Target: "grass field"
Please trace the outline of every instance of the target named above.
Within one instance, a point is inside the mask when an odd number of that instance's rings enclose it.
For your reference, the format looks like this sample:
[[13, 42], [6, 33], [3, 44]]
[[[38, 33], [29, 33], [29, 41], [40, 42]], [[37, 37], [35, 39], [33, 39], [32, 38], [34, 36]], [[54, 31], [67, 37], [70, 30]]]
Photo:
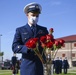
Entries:
[[[0, 75], [12, 75], [12, 70], [0, 70]], [[16, 74], [19, 75], [21, 74]]]
[[[12, 75], [12, 70], [0, 70], [0, 75]], [[76, 73], [68, 73], [66, 74], [58, 74], [59, 75], [76, 75]], [[54, 75], [58, 75], [56, 74], [54, 74]], [[19, 75], [21, 74], [16, 74]], [[76, 71], [75, 70], [75, 72], [76, 72]]]

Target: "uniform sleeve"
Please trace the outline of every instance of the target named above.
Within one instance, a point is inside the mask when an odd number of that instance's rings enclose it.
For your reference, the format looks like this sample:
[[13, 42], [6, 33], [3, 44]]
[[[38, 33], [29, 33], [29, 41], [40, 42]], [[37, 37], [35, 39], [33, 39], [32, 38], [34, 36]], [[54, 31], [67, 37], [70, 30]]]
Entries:
[[44, 34], [49, 34], [48, 30], [46, 29], [48, 28], [45, 28], [45, 32], [47, 33]]
[[22, 43], [21, 35], [18, 28], [17, 27], [16, 32], [14, 36], [14, 39], [12, 45], [12, 49], [14, 53], [27, 53], [28, 48]]

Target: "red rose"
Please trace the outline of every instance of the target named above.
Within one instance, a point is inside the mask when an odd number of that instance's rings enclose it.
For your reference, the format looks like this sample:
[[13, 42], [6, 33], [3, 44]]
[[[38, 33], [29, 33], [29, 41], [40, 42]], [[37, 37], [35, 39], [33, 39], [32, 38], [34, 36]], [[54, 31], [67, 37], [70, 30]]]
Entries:
[[40, 36], [40, 42], [45, 43], [46, 41], [46, 36], [42, 36], [41, 38]]
[[60, 45], [59, 41], [55, 40], [55, 45], [58, 46]]
[[52, 48], [53, 47], [53, 43], [51, 42], [47, 42], [46, 45], [47, 48]]
[[65, 41], [62, 39], [59, 40], [59, 41], [61, 45], [62, 47]]
[[54, 39], [53, 39], [50, 41], [54, 44], [56, 40]]
[[42, 48], [45, 48], [46, 46], [46, 44], [45, 43], [41, 43]]
[[36, 48], [36, 43], [38, 42], [38, 38], [34, 38], [30, 39], [28, 42], [27, 41], [25, 45], [29, 48]]
[[52, 40], [53, 39], [53, 35], [52, 34], [50, 35], [46, 35], [46, 39], [48, 40]]
[[53, 28], [50, 28], [49, 32], [50, 30], [50, 32], [54, 32]]
[[38, 42], [38, 38], [33, 38], [32, 40], [36, 42]]

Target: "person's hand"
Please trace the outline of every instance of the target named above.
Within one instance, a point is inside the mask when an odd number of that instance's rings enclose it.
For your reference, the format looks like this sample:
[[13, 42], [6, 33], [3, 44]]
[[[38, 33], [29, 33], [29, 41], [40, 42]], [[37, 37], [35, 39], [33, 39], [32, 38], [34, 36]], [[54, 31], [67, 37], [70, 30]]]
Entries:
[[31, 50], [31, 48], [28, 48], [28, 50]]

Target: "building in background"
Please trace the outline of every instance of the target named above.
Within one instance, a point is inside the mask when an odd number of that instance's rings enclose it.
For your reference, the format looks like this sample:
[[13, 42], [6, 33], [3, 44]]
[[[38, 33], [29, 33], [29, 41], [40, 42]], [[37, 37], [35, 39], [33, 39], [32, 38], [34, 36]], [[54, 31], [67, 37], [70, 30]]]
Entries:
[[58, 51], [56, 57], [62, 57], [63, 60], [66, 56], [67, 57], [69, 64], [70, 67], [75, 66], [76, 66], [76, 35], [71, 35], [69, 36], [58, 38], [56, 39], [61, 39], [65, 40], [65, 42], [64, 46], [60, 49]]

